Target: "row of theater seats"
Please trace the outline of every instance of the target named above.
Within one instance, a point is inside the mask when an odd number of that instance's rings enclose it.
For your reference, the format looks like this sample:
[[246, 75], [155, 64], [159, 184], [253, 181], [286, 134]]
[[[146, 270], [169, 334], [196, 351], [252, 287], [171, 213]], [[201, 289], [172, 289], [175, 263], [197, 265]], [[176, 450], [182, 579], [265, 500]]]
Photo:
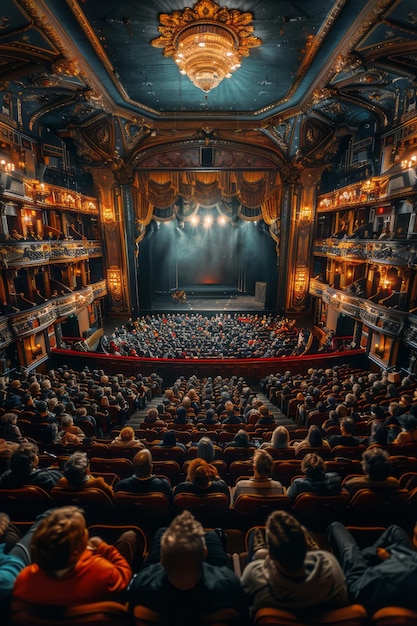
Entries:
[[[11, 608], [9, 626], [74, 626], [88, 626], [92, 624], [98, 626], [166, 626], [166, 622], [156, 613], [142, 606], [135, 606], [132, 616], [125, 605], [109, 601], [83, 605], [66, 607], [46, 606], [35, 606], [21, 602], [14, 602]], [[370, 617], [361, 605], [353, 604], [346, 607], [324, 612], [309, 612], [308, 617], [300, 617], [294, 612], [268, 607], [258, 610], [251, 621], [252, 626], [415, 626], [417, 622], [417, 612], [398, 607], [385, 607]], [[250, 626], [242, 623], [241, 616], [232, 609], [224, 609], [214, 613], [208, 613], [202, 621], [196, 622], [196, 626]]]
[[387, 526], [394, 522], [406, 528], [412, 528], [417, 517], [417, 487], [409, 491], [403, 488], [396, 491], [379, 492], [363, 489], [350, 498], [346, 492], [329, 496], [302, 493], [293, 501], [285, 494], [271, 496], [240, 494], [231, 509], [227, 494], [217, 492], [200, 495], [189, 493], [176, 493], [173, 508], [164, 494], [156, 492], [141, 494], [119, 491], [110, 497], [102, 491], [92, 488], [75, 491], [54, 487], [49, 494], [37, 486], [26, 486], [19, 489], [0, 489], [0, 500], [2, 507], [16, 525], [26, 529], [34, 521], [37, 515], [55, 506], [74, 505], [82, 508], [89, 523], [99, 523], [105, 520], [117, 525], [123, 523], [138, 525], [149, 531], [167, 524], [177, 514], [183, 510], [189, 510], [207, 527], [246, 529], [253, 525], [265, 524], [268, 515], [275, 510], [288, 510], [313, 532], [323, 532], [331, 522], [337, 520], [347, 524], [372, 526], [377, 525]]

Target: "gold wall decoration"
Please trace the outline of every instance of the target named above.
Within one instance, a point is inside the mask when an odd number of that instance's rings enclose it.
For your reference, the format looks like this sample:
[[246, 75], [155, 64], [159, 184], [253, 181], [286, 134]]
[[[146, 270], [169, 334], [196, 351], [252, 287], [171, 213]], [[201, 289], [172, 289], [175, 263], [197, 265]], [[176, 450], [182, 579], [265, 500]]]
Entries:
[[164, 49], [164, 56], [172, 58], [177, 64], [181, 74], [187, 75], [194, 85], [206, 93], [218, 86], [224, 78], [230, 78], [234, 71], [240, 67], [242, 57], [249, 56], [250, 49], [261, 45], [261, 40], [253, 35], [252, 14], [220, 6], [211, 0], [200, 0], [191, 8], [187, 7], [182, 11], [175, 11], [171, 14], [161, 13], [159, 31], [162, 35], [151, 42], [152, 46]]

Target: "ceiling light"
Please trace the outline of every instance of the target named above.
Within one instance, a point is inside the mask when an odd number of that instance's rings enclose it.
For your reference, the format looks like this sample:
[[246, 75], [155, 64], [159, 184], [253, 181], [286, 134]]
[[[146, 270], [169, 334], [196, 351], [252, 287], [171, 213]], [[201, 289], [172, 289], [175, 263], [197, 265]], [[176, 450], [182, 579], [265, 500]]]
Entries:
[[187, 75], [194, 85], [206, 93], [218, 86], [223, 79], [230, 76], [241, 65], [240, 61], [243, 56], [248, 56], [251, 48], [258, 46], [262, 43], [260, 39], [252, 35], [253, 31], [252, 21], [254, 16], [250, 13], [242, 13], [236, 9], [229, 9], [221, 7], [211, 0], [200, 0], [191, 8], [187, 7], [182, 11], [175, 11], [171, 14], [161, 14], [159, 30], [161, 36], [151, 41], [153, 46], [163, 48], [165, 56], [173, 58], [177, 64], [181, 73]]

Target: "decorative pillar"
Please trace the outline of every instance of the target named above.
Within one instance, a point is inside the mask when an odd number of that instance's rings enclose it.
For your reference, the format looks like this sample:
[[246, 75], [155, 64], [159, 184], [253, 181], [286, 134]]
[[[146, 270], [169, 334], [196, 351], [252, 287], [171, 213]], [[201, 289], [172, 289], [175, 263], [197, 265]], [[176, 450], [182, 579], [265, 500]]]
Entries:
[[126, 266], [127, 262], [124, 244], [125, 238], [123, 216], [120, 210], [120, 190], [115, 183], [114, 173], [108, 167], [98, 167], [91, 170], [95, 185], [98, 193], [101, 222], [107, 270], [107, 280], [110, 304], [109, 315], [130, 316], [130, 301], [127, 278]]
[[293, 186], [292, 200], [290, 208], [291, 214], [291, 220], [289, 225], [290, 239], [287, 263], [288, 273], [286, 311], [290, 313], [307, 311], [309, 306], [309, 281], [311, 269], [311, 250], [314, 231], [313, 227], [315, 211], [317, 183], [321, 175], [323, 168], [305, 169], [300, 172], [296, 170], [296, 174], [299, 174], [298, 184]]

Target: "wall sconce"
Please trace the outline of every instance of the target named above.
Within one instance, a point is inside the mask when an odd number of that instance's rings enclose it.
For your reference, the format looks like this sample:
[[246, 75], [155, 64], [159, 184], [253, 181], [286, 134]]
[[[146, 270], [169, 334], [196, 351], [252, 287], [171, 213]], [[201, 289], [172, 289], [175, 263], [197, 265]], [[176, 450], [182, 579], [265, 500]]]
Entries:
[[44, 183], [35, 183], [33, 189], [33, 196], [35, 200], [40, 202], [44, 202], [46, 198], [50, 195], [50, 190], [45, 187]]
[[114, 299], [120, 299], [122, 295], [122, 288], [121, 271], [118, 269], [112, 269], [108, 271], [107, 278], [110, 291]]
[[106, 222], [113, 222], [115, 219], [114, 212], [112, 208], [108, 207], [104, 208], [103, 211], [102, 216], [103, 214], [103, 220]]
[[403, 169], [408, 169], [417, 166], [417, 156], [415, 155], [414, 155], [410, 157], [412, 158], [402, 160], [401, 163], [402, 170]]
[[299, 215], [299, 219], [302, 224], [306, 225], [311, 222], [312, 215], [311, 208], [309, 207], [303, 207], [300, 211]]
[[377, 356], [382, 357], [383, 357], [385, 350], [385, 346], [381, 345], [377, 343], [377, 344], [374, 345], [374, 352]]
[[42, 353], [42, 348], [41, 344], [38, 343], [33, 346], [31, 350], [32, 356], [34, 359], [41, 355]]
[[14, 171], [15, 167], [13, 163], [5, 160], [6, 159], [1, 159], [0, 162], [0, 170], [6, 172], [6, 173], [10, 173]]

